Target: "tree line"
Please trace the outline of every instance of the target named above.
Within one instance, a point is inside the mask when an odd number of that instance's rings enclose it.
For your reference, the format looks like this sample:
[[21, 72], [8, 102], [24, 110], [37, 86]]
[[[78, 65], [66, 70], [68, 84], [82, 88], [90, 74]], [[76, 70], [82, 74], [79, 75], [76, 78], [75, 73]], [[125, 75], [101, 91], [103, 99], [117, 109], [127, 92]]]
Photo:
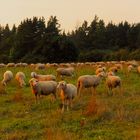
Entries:
[[28, 18], [24, 20], [16, 27], [15, 25], [10, 29], [8, 24], [5, 26], [0, 26], [0, 63], [17, 62], [26, 62], [30, 63], [43, 62], [45, 63], [50, 62], [57, 62], [57, 63], [61, 62], [94, 61], [120, 60], [128, 60], [132, 59], [139, 60], [140, 58], [140, 23], [134, 24], [129, 24], [127, 21], [116, 24], [109, 22], [106, 26], [104, 21], [95, 16], [90, 24], [86, 21], [83, 22], [83, 24], [72, 31], [67, 33], [62, 30], [58, 20], [56, 16], [51, 16], [46, 24], [44, 17], [38, 18], [39, 17]]

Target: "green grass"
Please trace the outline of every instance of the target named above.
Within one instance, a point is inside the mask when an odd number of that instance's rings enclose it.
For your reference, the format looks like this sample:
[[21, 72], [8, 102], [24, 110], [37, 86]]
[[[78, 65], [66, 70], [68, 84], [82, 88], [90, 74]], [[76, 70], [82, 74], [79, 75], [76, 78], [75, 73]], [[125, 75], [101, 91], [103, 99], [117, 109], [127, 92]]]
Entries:
[[[50, 96], [48, 96], [41, 98], [40, 102], [36, 104], [28, 82], [30, 78], [30, 73], [35, 70], [28, 68], [7, 68], [15, 74], [16, 72], [21, 71], [25, 72], [27, 78], [26, 80], [27, 86], [23, 88], [20, 88], [14, 78], [8, 85], [4, 90], [1, 86], [0, 91], [0, 139], [3, 140], [67, 140], [121, 140], [131, 140], [140, 139], [140, 89], [139, 91], [140, 83], [140, 77], [135, 71], [128, 76], [127, 76], [121, 71], [117, 74], [122, 78], [123, 86], [123, 96], [120, 95], [118, 89], [114, 90], [115, 94], [112, 96], [107, 96], [107, 91], [105, 87], [105, 80], [103, 80], [97, 89], [97, 93], [96, 98], [92, 99], [91, 93], [89, 89], [84, 89], [82, 92], [82, 97], [74, 101], [73, 108], [69, 111], [65, 111], [62, 115], [60, 108], [60, 102], [59, 98], [55, 103], [51, 103]], [[94, 67], [87, 66], [83, 68], [76, 68], [76, 73], [74, 77], [65, 77], [64, 79], [68, 82], [72, 83], [76, 85], [77, 78], [81, 75], [88, 74], [94, 74], [95, 72]], [[55, 68], [49, 68], [46, 70], [41, 70], [35, 72], [45, 74], [56, 74]], [[6, 68], [0, 68], [0, 80], [2, 80], [2, 76]]]

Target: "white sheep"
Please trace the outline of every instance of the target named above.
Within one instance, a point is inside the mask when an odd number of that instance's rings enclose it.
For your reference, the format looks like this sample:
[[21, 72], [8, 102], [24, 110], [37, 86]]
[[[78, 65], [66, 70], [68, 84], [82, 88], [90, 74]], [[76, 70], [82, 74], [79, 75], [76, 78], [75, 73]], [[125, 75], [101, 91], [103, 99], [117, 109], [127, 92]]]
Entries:
[[0, 63], [0, 68], [2, 68], [6, 66], [4, 63]]
[[51, 74], [47, 75], [42, 75], [38, 74], [35, 72], [31, 72], [31, 77], [34, 78], [38, 79], [40, 81], [52, 81], [50, 80], [55, 81], [56, 81], [56, 77], [55, 76]]
[[127, 68], [128, 73], [129, 73], [134, 70], [134, 66], [133, 65], [129, 65]]
[[30, 78], [29, 84], [30, 82], [30, 86], [32, 90], [32, 92], [35, 96], [36, 100], [37, 103], [37, 97], [39, 96], [40, 98], [40, 95], [50, 95], [52, 93], [56, 99], [56, 94], [57, 82], [53, 81], [38, 81], [37, 79], [33, 78], [31, 80]]
[[95, 72], [96, 76], [97, 75], [102, 72], [105, 72], [106, 68], [107, 67], [100, 67], [102, 68], [97, 68]]
[[121, 91], [121, 78], [119, 76], [109, 75], [106, 80], [106, 84], [109, 90], [109, 91], [113, 93], [112, 90], [117, 87], [119, 87]]
[[37, 70], [41, 70], [46, 68], [45, 64], [39, 63], [37, 64], [36, 65], [35, 69]]
[[25, 74], [22, 72], [17, 72], [15, 78], [18, 82], [21, 88], [22, 87], [26, 85], [25, 80]]
[[57, 68], [56, 73], [57, 71], [57, 77], [62, 76], [73, 76], [74, 74], [74, 68], [72, 67], [68, 67], [70, 68]]
[[11, 71], [7, 71], [3, 74], [3, 78], [2, 83], [5, 87], [7, 84], [7, 83], [13, 79], [13, 73]]
[[9, 63], [5, 66], [8, 67], [15, 67], [15, 63]]
[[63, 113], [65, 107], [64, 107], [66, 103], [67, 107], [67, 111], [69, 108], [70, 105], [72, 108], [72, 103], [73, 97], [74, 99], [77, 95], [77, 87], [74, 85], [69, 83], [68, 85], [65, 81], [60, 81], [58, 84], [57, 89], [60, 89], [60, 97], [63, 105], [62, 110]]
[[77, 81], [77, 90], [78, 96], [81, 96], [81, 89], [84, 88], [91, 88], [92, 90], [92, 96], [94, 92], [95, 95], [96, 93], [96, 87], [100, 84], [102, 77], [105, 77], [105, 73], [103, 72], [102, 72], [97, 75], [84, 75], [79, 77]]

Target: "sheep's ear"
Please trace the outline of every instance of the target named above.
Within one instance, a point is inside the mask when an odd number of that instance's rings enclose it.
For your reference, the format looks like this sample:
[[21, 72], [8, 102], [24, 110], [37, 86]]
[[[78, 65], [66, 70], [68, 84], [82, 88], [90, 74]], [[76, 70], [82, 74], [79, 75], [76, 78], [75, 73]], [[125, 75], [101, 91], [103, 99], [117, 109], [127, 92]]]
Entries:
[[30, 84], [34, 81], [31, 80], [33, 79], [29, 80], [29, 84]]

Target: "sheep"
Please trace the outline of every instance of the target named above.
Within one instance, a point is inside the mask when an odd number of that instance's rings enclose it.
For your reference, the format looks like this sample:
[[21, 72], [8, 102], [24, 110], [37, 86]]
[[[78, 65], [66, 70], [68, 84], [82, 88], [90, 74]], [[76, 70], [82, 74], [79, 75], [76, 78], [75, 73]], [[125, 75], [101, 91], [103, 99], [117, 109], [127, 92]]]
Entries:
[[97, 75], [102, 72], [105, 72], [106, 68], [107, 67], [100, 67], [102, 68], [97, 68], [95, 72], [96, 76]]
[[134, 66], [133, 65], [129, 65], [127, 68], [128, 73], [132, 71], [133, 69], [134, 71]]
[[74, 68], [72, 67], [68, 67], [70, 68], [57, 68], [56, 73], [57, 71], [57, 77], [62, 76], [73, 76], [74, 74]]
[[[83, 88], [87, 88], [91, 87], [92, 93], [93, 96], [93, 92], [96, 96], [96, 87], [99, 85], [102, 78], [103, 77], [105, 77], [105, 73], [103, 72], [102, 72], [97, 75], [83, 75], [78, 78], [77, 83], [77, 91], [79, 98], [81, 95], [81, 89]], [[94, 89], [94, 93], [93, 91]]]
[[116, 66], [112, 66], [114, 67], [110, 67], [108, 71], [111, 71], [115, 73], [119, 70], [118, 69]]
[[23, 63], [19, 62], [21, 63], [17, 63], [16, 62], [15, 67], [27, 67], [29, 65], [27, 63]]
[[122, 70], [123, 68], [122, 64], [118, 63], [119, 64], [115, 64], [115, 67], [118, 67], [116, 68]]
[[25, 74], [22, 72], [17, 72], [15, 78], [18, 82], [21, 88], [22, 87], [26, 85], [25, 80]]
[[31, 77], [34, 78], [38, 79], [40, 81], [52, 81], [50, 80], [55, 81], [56, 81], [56, 77], [55, 76], [51, 74], [47, 75], [41, 75], [34, 72], [31, 72]]
[[118, 87], [121, 89], [121, 78], [119, 76], [109, 75], [106, 80], [106, 84], [110, 92], [111, 91], [112, 93], [112, 89]]
[[115, 73], [111, 71], [110, 70], [107, 74], [107, 76], [115, 76]]
[[35, 63], [34, 65], [33, 63], [28, 66], [33, 69], [34, 67], [35, 69]]
[[13, 73], [10, 71], [6, 71], [3, 75], [3, 79], [1, 83], [5, 86], [7, 85], [7, 83], [13, 79]]
[[6, 66], [4, 63], [0, 63], [0, 68], [2, 68]]
[[33, 78], [31, 79], [30, 79], [29, 83], [32, 90], [32, 92], [35, 96], [36, 101], [37, 103], [37, 97], [40, 97], [40, 95], [50, 95], [52, 93], [54, 96], [56, 100], [56, 94], [57, 82], [53, 81], [38, 81], [37, 79]]
[[62, 110], [63, 113], [64, 111], [64, 107], [66, 103], [67, 107], [67, 110], [69, 110], [69, 104], [72, 108], [72, 103], [73, 97], [74, 99], [77, 95], [77, 87], [74, 85], [69, 83], [68, 85], [65, 81], [60, 81], [58, 84], [57, 89], [58, 89], [62, 90], [60, 92], [60, 97], [63, 105]]
[[9, 63], [5, 66], [10, 67], [15, 67], [15, 63]]
[[35, 69], [37, 70], [41, 70], [46, 68], [45, 64], [38, 63], [38, 65], [37, 63]]

